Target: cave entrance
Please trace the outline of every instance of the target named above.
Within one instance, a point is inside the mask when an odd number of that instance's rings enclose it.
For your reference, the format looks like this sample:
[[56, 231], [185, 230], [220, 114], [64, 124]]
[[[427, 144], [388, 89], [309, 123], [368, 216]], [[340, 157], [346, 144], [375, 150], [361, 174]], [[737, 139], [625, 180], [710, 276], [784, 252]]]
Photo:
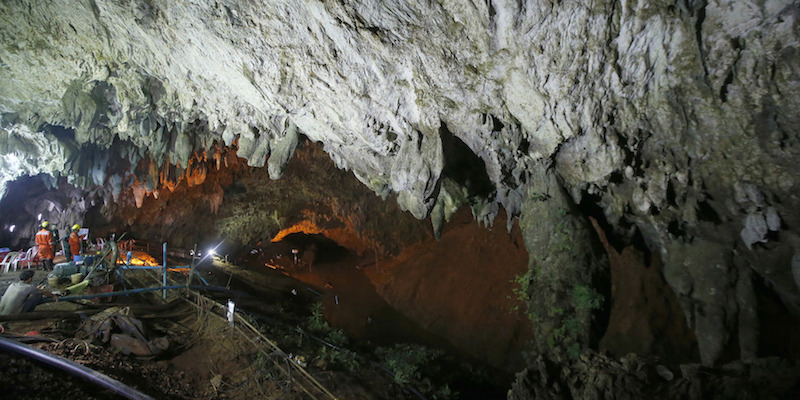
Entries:
[[291, 262], [289, 265], [312, 268], [314, 264], [326, 264], [337, 263], [353, 257], [350, 251], [333, 240], [327, 237], [323, 234], [310, 234], [298, 232], [289, 234], [277, 242], [274, 242], [266, 248], [271, 250], [266, 256], [274, 260], [281, 259], [287, 256]]
[[[321, 233], [294, 232], [283, 237], [278, 241], [263, 243], [251, 252], [250, 257], [241, 257], [251, 269], [275, 269], [313, 288], [318, 294], [316, 301], [320, 302], [326, 320], [333, 326], [342, 329], [355, 338], [383, 345], [405, 342], [419, 343], [442, 348], [449, 347], [448, 343], [441, 338], [426, 331], [392, 307], [377, 291], [374, 285], [365, 272], [367, 268], [375, 268], [375, 259], [367, 260]], [[293, 250], [297, 250], [297, 257], [295, 262]]]

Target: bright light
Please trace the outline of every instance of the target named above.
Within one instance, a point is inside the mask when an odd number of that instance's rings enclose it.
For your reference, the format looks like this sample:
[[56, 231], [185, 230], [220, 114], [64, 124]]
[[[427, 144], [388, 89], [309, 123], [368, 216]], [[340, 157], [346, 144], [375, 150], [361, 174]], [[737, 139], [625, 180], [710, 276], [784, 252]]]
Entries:
[[40, 221], [42, 217], [42, 215], [40, 212], [37, 217], [37, 221], [38, 220]]
[[9, 232], [12, 232], [13, 233], [16, 227], [15, 225], [11, 225], [9, 228]]
[[215, 250], [222, 245], [222, 242], [221, 242], [217, 244], [212, 248], [209, 248], [203, 257], [203, 259], [210, 257], [219, 256], [221, 255]]

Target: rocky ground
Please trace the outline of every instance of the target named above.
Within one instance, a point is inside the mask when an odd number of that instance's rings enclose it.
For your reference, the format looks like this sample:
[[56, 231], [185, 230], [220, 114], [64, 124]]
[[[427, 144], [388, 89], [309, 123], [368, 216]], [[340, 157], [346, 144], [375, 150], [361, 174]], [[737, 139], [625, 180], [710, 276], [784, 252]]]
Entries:
[[[285, 275], [279, 274], [271, 280], [285, 282], [257, 292], [237, 278], [227, 282], [236, 291], [229, 293], [243, 307], [253, 307], [254, 313], [231, 328], [209, 302], [198, 304], [213, 311], [199, 314], [177, 297], [169, 306], [145, 305], [152, 302], [152, 298], [119, 298], [110, 303], [89, 303], [82, 305], [66, 302], [42, 304], [25, 320], [10, 320], [3, 322], [6, 337], [26, 337], [32, 346], [56, 354], [103, 373], [155, 398], [217, 398], [240, 399], [279, 397], [289, 399], [326, 398], [324, 390], [341, 399], [412, 399], [435, 393], [441, 398], [468, 398], [447, 389], [440, 379], [452, 379], [454, 369], [462, 369], [457, 360], [420, 346], [404, 348], [407, 352], [393, 350], [390, 346], [378, 351], [376, 345], [351, 340], [323, 320], [321, 308], [313, 309], [309, 296], [290, 294]], [[63, 373], [2, 353], [0, 363], [17, 372], [13, 378], [0, 378], [0, 385], [21, 398], [59, 398], [64, 392], [87, 398], [108, 398], [106, 394], [69, 379], [60, 379]], [[86, 336], [86, 322], [118, 305], [128, 305], [149, 335], [168, 338], [169, 349], [160, 354], [146, 355], [125, 354], [125, 348], [96, 336]], [[226, 273], [207, 275], [210, 280], [230, 278]], [[244, 336], [237, 336], [238, 329], [248, 329], [259, 327]], [[274, 340], [280, 348], [268, 346], [269, 351], [258, 350]], [[404, 360], [405, 353], [423, 357], [418, 360]], [[121, 326], [112, 325], [110, 333], [120, 333]], [[282, 371], [288, 366], [298, 369], [288, 375]], [[86, 316], [78, 316], [73, 312], [83, 309]], [[246, 296], [239, 289], [251, 290]], [[392, 358], [395, 364], [386, 364]]]
[[618, 358], [589, 350], [577, 360], [566, 365], [541, 358], [536, 359], [532, 367], [520, 373], [509, 396], [509, 400], [535, 399], [554, 400], [567, 398], [582, 399], [689, 399], [693, 400], [710, 399], [750, 400], [765, 399], [775, 400], [800, 397], [800, 364], [780, 358], [759, 359], [750, 363], [734, 362], [714, 368], [704, 367], [699, 364], [683, 364], [677, 369], [671, 369], [659, 363], [659, 359], [631, 354]]

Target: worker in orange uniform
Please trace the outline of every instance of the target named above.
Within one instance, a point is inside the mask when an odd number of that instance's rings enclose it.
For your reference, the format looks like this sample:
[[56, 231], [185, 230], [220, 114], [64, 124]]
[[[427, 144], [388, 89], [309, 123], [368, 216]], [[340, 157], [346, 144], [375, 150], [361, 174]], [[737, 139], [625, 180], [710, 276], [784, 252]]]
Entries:
[[76, 224], [72, 226], [71, 232], [69, 236], [69, 246], [73, 261], [81, 253], [81, 249], [82, 245], [81, 239], [78, 233], [81, 228], [80, 224]]
[[49, 224], [46, 220], [41, 225], [40, 231], [36, 233], [35, 240], [38, 247], [38, 254], [42, 267], [46, 270], [51, 270], [53, 267], [54, 250], [53, 237], [52, 233], [48, 230]]

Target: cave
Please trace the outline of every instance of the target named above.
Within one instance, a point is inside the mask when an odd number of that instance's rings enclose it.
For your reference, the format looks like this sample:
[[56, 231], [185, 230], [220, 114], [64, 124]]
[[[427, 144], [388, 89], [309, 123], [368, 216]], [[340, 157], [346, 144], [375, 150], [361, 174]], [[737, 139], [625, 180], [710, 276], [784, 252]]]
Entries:
[[[87, 301], [42, 302], [31, 315], [0, 315], [0, 323], [17, 340], [30, 330], [37, 347], [86, 364], [154, 398], [528, 399], [737, 398], [800, 398], [800, 172], [799, 5], [791, 1], [594, 2], [590, 5], [542, 0], [519, 2], [244, 1], [70, 0], [63, 2], [3, 2], [0, 9], [0, 253], [22, 259], [43, 223], [64, 241], [78, 224], [87, 249], [72, 264], [102, 260], [106, 280], [83, 283], [93, 293], [126, 293]], [[86, 307], [102, 314], [100, 306], [143, 310], [145, 327], [181, 344], [147, 359], [63, 335], [77, 323], [71, 307]], [[180, 338], [154, 320], [169, 298], [196, 302], [173, 310], [229, 308], [214, 332], [244, 326], [274, 350], [230, 353], [202, 349], [220, 337]], [[35, 281], [59, 283], [43, 265], [21, 262], [0, 270], [1, 291], [16, 281], [22, 269], [36, 269]], [[146, 285], [155, 285], [150, 272], [164, 274], [152, 293], [139, 295], [123, 276], [134, 258]], [[310, 381], [317, 395], [266, 367], [278, 358]], [[28, 369], [32, 364], [0, 353], [2, 365]], [[69, 264], [68, 243], [55, 248], [61, 271]], [[38, 398], [7, 379], [17, 398]], [[58, 342], [74, 344], [71, 351], [54, 347]], [[38, 314], [43, 326], [25, 325]], [[76, 396], [104, 397], [90, 390]], [[167, 276], [187, 284], [167, 285]]]

